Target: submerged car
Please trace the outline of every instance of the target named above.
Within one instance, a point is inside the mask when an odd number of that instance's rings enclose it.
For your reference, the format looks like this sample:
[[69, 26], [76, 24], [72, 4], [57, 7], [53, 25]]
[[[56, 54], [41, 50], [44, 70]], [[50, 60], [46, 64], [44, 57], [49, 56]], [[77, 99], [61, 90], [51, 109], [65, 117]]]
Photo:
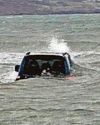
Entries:
[[16, 80], [29, 78], [33, 78], [37, 76], [55, 76], [53, 77], [60, 76], [66, 76], [71, 74], [72, 70], [73, 63], [69, 54], [67, 53], [54, 53], [50, 52], [34, 53], [32, 54], [30, 52], [26, 53], [26, 54], [22, 60], [21, 64], [20, 65], [16, 65], [15, 67], [15, 71], [18, 72], [18, 76], [17, 76]]

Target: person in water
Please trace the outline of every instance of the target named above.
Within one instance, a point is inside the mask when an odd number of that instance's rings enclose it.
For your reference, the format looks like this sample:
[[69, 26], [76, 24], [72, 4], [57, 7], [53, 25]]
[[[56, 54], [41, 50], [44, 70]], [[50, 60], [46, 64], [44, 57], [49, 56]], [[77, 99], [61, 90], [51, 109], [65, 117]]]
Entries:
[[41, 73], [42, 76], [50, 76], [51, 74], [51, 68], [49, 62], [45, 62], [47, 63], [43, 63], [41, 67], [42, 70]]
[[32, 77], [30, 76], [38, 75], [40, 71], [39, 68], [39, 66], [36, 60], [32, 59], [29, 59], [26, 65], [24, 71], [25, 69], [24, 73], [29, 76]]

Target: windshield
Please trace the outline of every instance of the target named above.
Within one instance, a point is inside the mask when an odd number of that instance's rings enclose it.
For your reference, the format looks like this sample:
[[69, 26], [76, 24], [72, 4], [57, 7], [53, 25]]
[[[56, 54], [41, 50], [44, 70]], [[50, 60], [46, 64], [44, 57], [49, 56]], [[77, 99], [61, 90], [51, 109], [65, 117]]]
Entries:
[[46, 72], [50, 72], [52, 74], [58, 74], [63, 73], [64, 75], [64, 60], [65, 60], [62, 56], [48, 55], [28, 55], [30, 56], [26, 56], [24, 59], [24, 68], [23, 70], [24, 74], [33, 75], [41, 75], [44, 70], [45, 74]]

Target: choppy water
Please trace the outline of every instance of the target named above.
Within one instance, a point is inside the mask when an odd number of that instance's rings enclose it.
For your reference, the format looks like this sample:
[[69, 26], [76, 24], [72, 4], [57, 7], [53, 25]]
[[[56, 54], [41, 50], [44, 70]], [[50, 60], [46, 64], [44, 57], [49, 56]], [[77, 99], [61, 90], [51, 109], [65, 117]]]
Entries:
[[[6, 16], [0, 17], [0, 125], [62, 125], [100, 125], [100, 40], [100, 15], [94, 15], [65, 15], [31, 16]], [[67, 80], [58, 78], [39, 78], [23, 80], [15, 82], [15, 79], [17, 74], [14, 70], [14, 65], [19, 64], [25, 52], [30, 51], [48, 51], [48, 47], [50, 50], [50, 41], [52, 41], [52, 38], [56, 38], [59, 45], [66, 45], [66, 48], [69, 49], [75, 63], [75, 72], [76, 78], [71, 80]], [[55, 45], [54, 48], [58, 48]]]

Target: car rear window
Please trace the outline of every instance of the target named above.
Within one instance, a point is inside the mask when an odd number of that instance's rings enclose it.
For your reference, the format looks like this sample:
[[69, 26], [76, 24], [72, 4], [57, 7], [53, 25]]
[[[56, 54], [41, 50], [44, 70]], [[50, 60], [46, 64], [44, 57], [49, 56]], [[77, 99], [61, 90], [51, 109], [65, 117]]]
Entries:
[[[25, 74], [30, 73], [31, 73], [31, 69], [33, 71], [32, 67], [33, 68], [34, 68], [34, 72], [35, 70], [34, 74], [38, 74], [43, 70], [41, 69], [49, 67], [51, 70], [56, 72], [57, 71], [64, 73], [64, 60], [65, 60], [62, 56], [50, 55], [28, 55], [30, 56], [26, 56], [24, 59], [25, 63], [24, 68], [24, 72]], [[30, 65], [31, 67], [29, 67]]]

